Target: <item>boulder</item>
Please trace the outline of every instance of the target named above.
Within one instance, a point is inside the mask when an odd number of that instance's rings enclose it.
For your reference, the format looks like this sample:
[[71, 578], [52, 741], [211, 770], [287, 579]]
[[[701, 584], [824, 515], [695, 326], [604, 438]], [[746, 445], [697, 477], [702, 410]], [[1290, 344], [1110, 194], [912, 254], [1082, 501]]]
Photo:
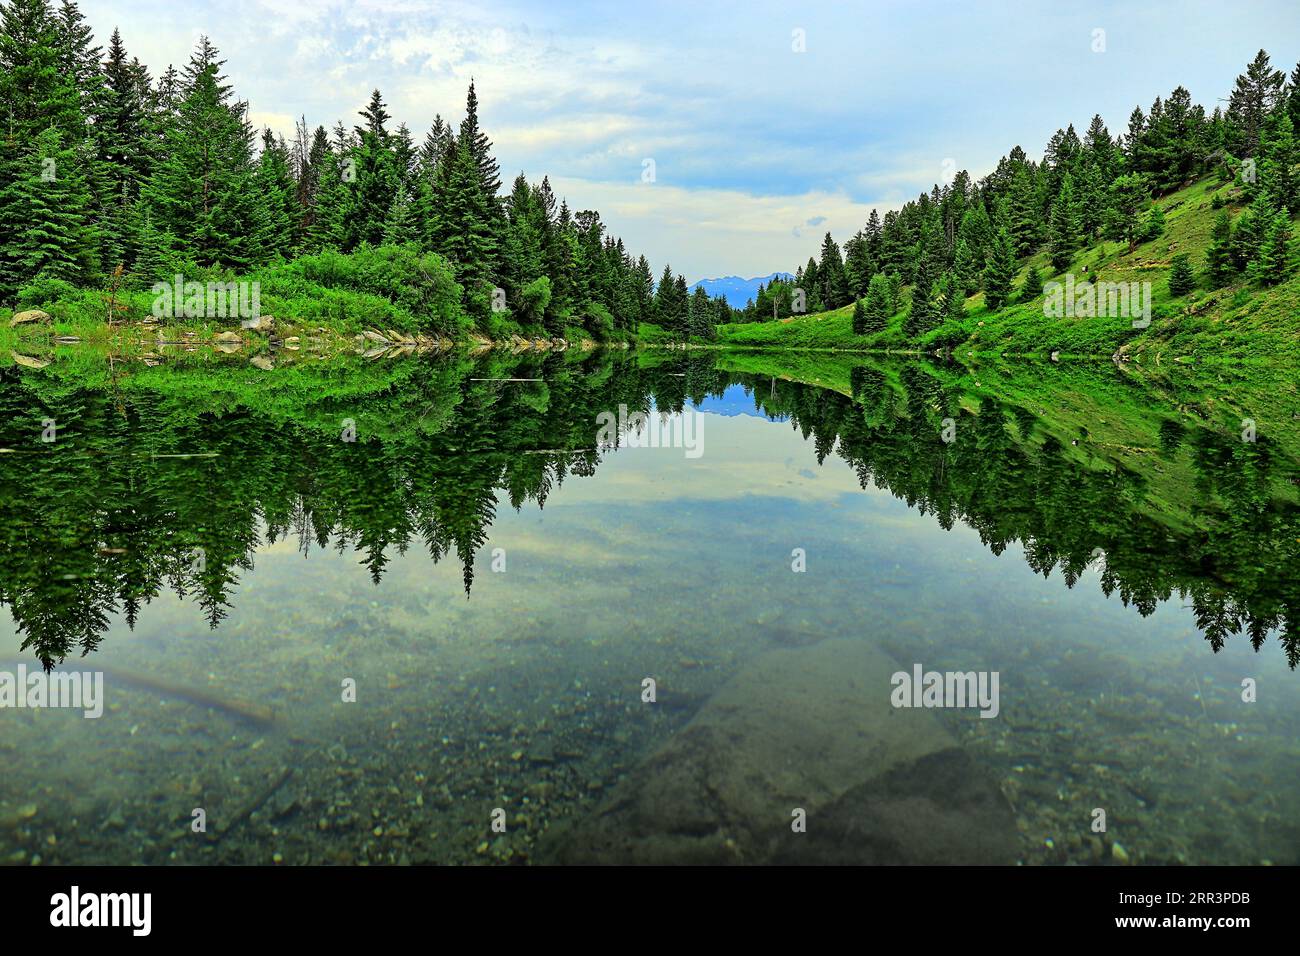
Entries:
[[[871, 643], [862, 640], [834, 639], [803, 647], [771, 651], [755, 659], [702, 706], [690, 723], [631, 771], [592, 814], [573, 823], [552, 828], [538, 847], [541, 862], [613, 864], [752, 863], [1013, 863], [1017, 837], [1014, 818], [1002, 794], [959, 747], [932, 710], [895, 708], [890, 704], [891, 676], [902, 668]], [[793, 832], [794, 810], [807, 812], [807, 832]]]
[[29, 310], [16, 313], [11, 319], [9, 324], [11, 328], [23, 324], [37, 322], [47, 322], [51, 320], [51, 316], [46, 312], [39, 310]]

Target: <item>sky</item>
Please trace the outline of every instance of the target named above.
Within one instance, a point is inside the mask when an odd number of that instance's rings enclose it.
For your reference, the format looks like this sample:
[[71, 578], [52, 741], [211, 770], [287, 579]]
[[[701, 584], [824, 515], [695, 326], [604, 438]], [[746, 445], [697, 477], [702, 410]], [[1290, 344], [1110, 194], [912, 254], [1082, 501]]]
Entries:
[[419, 142], [437, 114], [459, 124], [470, 79], [475, 80], [482, 126], [493, 142], [506, 186], [520, 171], [536, 182], [545, 174], [573, 210], [596, 209], [633, 254], [646, 254], [657, 275], [666, 261], [689, 280], [790, 271], [816, 253], [826, 230], [842, 243], [864, 224], [871, 208], [892, 209], [963, 168], [978, 180], [1016, 143], [1037, 159], [1054, 131], [1072, 122], [1080, 133], [1098, 112], [1116, 136], [1133, 110], [1182, 85], [1211, 110], [1261, 46], [1289, 73], [1300, 59], [1300, 5], [1294, 1], [1112, 3], [771, 2], [519, 0], [442, 3], [398, 0], [80, 0], [102, 44], [118, 26], [128, 51], [158, 74], [171, 62], [182, 66], [199, 35], [207, 34], [221, 52], [236, 95], [249, 102], [253, 122], [292, 138], [295, 116], [328, 128], [340, 119], [353, 126], [372, 89], [380, 88], [395, 124], [405, 120]]

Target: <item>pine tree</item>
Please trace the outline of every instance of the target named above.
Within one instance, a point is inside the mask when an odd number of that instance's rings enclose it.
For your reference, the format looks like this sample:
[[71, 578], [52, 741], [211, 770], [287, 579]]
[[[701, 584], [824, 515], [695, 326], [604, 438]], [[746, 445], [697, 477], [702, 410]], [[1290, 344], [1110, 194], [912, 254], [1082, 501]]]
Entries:
[[1250, 273], [1252, 278], [1265, 285], [1274, 285], [1284, 280], [1291, 270], [1290, 237], [1290, 218], [1284, 210], [1278, 210], [1269, 220], [1256, 256], [1250, 263]]
[[911, 293], [911, 305], [905, 325], [905, 332], [909, 338], [914, 338], [933, 328], [937, 317], [933, 303], [934, 281], [934, 271], [928, 255], [922, 251], [917, 260], [916, 272]]
[[1232, 255], [1232, 229], [1231, 220], [1227, 211], [1221, 211], [1215, 220], [1211, 232], [1211, 241], [1206, 253], [1206, 275], [1212, 288], [1220, 288], [1230, 280], [1235, 271]]
[[1110, 200], [1108, 204], [1107, 231], [1109, 238], [1127, 242], [1130, 253], [1135, 247], [1142, 228], [1141, 216], [1150, 202], [1150, 184], [1144, 175], [1123, 175], [1114, 180], [1110, 187]]
[[1036, 266], [1030, 266], [1025, 275], [1017, 296], [1017, 301], [1021, 304], [1031, 302], [1043, 293], [1043, 277]]
[[63, 145], [63, 132], [53, 125], [40, 133], [29, 147], [18, 154], [14, 178], [0, 184], [0, 227], [8, 224], [9, 216], [22, 225], [0, 249], [4, 277], [16, 288], [29, 278], [39, 277], [65, 280], [76, 285], [87, 284], [98, 271], [99, 237], [92, 220], [90, 194], [75, 151]]
[[939, 315], [942, 320], [961, 320], [966, 316], [965, 305], [965, 294], [960, 282], [951, 272], [946, 272], [936, 285], [936, 295], [939, 305]]
[[267, 258], [278, 256], [288, 258], [292, 256], [298, 243], [297, 227], [300, 217], [297, 202], [297, 188], [290, 171], [288, 150], [283, 140], [277, 140], [268, 127], [263, 134], [261, 155], [253, 179], [260, 207], [259, 216], [262, 226], [257, 238], [259, 245]]
[[198, 264], [245, 268], [264, 260], [265, 254], [257, 243], [264, 226], [253, 181], [252, 131], [247, 119], [247, 104], [231, 100], [231, 89], [219, 71], [223, 62], [207, 38], [202, 37], [183, 74], [182, 95], [174, 122], [167, 128], [161, 163], [143, 192], [157, 227], [174, 235]]
[[1184, 253], [1173, 256], [1168, 284], [1170, 295], [1174, 297], [1180, 297], [1191, 291], [1195, 285], [1195, 276], [1191, 264], [1189, 255]]
[[886, 330], [889, 317], [893, 314], [892, 293], [888, 277], [883, 273], [875, 273], [870, 282], [863, 312], [863, 321], [861, 334], [869, 334]]
[[1280, 102], [1284, 86], [1285, 74], [1272, 68], [1268, 54], [1261, 49], [1242, 75], [1238, 76], [1234, 89], [1230, 95], [1227, 117], [1239, 145], [1239, 155], [1249, 157], [1257, 154], [1265, 119]]
[[1067, 172], [1062, 180], [1061, 188], [1053, 204], [1050, 224], [1051, 242], [1051, 263], [1058, 272], [1066, 269], [1080, 248], [1082, 228], [1072, 176]]
[[997, 311], [1009, 300], [1014, 273], [1014, 262], [1011, 250], [1010, 239], [1005, 229], [999, 229], [993, 239], [984, 273], [984, 281], [983, 285], [986, 305], [990, 311]]
[[862, 335], [867, 333], [867, 323], [866, 314], [862, 299], [857, 299], [854, 303], [854, 307], [852, 315], [851, 326], [852, 330], [855, 335]]

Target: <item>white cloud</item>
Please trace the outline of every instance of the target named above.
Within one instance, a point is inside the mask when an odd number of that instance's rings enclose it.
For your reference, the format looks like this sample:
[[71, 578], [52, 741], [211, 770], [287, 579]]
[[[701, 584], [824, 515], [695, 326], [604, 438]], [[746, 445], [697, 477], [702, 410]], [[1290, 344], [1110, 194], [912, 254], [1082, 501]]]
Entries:
[[575, 212], [587, 208], [598, 209], [611, 234], [621, 236], [633, 254], [645, 253], [657, 271], [668, 261], [690, 281], [722, 274], [752, 275], [791, 270], [816, 251], [808, 237], [793, 236], [791, 230], [813, 219], [822, 219], [816, 229], [806, 229], [819, 239], [826, 230], [843, 239], [863, 226], [872, 207], [843, 193], [811, 192], [802, 195], [760, 196], [734, 190], [685, 188], [656, 183], [615, 183], [552, 177], [552, 185]]

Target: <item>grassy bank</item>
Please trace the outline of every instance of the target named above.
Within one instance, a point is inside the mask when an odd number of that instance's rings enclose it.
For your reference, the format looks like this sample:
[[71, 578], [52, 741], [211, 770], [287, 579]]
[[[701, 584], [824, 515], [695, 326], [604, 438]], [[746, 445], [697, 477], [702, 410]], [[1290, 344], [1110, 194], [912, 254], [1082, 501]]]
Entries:
[[[1119, 353], [1136, 361], [1179, 358], [1200, 361], [1256, 359], [1300, 361], [1300, 276], [1294, 275], [1276, 286], [1262, 286], [1242, 278], [1220, 289], [1210, 289], [1202, 271], [1214, 219], [1222, 207], [1235, 215], [1243, 198], [1238, 189], [1210, 176], [1159, 200], [1166, 224], [1163, 234], [1130, 250], [1125, 242], [1098, 242], [1078, 255], [1064, 271], [1053, 270], [1046, 250], [1022, 260], [1014, 284], [1018, 290], [1030, 268], [1037, 268], [1044, 281], [1064, 282], [1068, 272], [1076, 282], [1151, 283], [1151, 322], [1147, 328], [1135, 328], [1131, 317], [1053, 317], [1047, 314], [1044, 294], [990, 311], [981, 292], [965, 300], [966, 315], [913, 338], [906, 333], [908, 290], [900, 296], [903, 306], [890, 317], [884, 331], [858, 336], [852, 330], [853, 306], [780, 321], [722, 325], [717, 330], [719, 344], [743, 348], [921, 352], [949, 349], [963, 355], [1111, 356]], [[1197, 273], [1197, 286], [1183, 296], [1172, 296], [1167, 283], [1174, 255], [1188, 254]]]

